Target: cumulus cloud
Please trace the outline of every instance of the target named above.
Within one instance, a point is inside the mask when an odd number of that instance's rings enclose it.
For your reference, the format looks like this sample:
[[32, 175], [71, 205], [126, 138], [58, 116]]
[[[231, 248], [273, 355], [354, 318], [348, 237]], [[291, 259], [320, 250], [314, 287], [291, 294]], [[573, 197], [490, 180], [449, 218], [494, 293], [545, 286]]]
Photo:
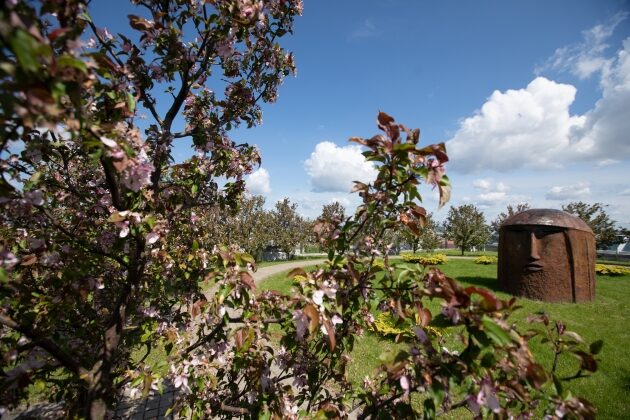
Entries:
[[480, 179], [473, 181], [472, 185], [477, 189], [480, 189], [486, 191], [504, 192], [508, 191], [508, 187], [502, 182], [500, 182], [495, 185], [491, 179]]
[[450, 166], [462, 172], [469, 172], [486, 169], [506, 171], [522, 167], [547, 168], [559, 166], [559, 158], [569, 147], [571, 130], [584, 124], [584, 118], [569, 115], [569, 108], [575, 98], [576, 90], [574, 86], [554, 82], [543, 77], [537, 77], [525, 89], [509, 90], [505, 92], [495, 91], [476, 114], [462, 121], [454, 137], [447, 142], [447, 148], [451, 161]]
[[313, 191], [318, 192], [349, 192], [353, 185], [353, 181], [369, 182], [375, 179], [376, 175], [376, 171], [374, 167], [371, 163], [366, 161], [359, 146], [352, 145], [340, 147], [329, 141], [318, 143], [314, 150], [304, 164], [305, 169], [309, 177]]
[[585, 114], [585, 123], [573, 132], [574, 142], [580, 152], [586, 154], [598, 155], [607, 158], [606, 153], [615, 158], [630, 156], [630, 143], [627, 136], [630, 131], [630, 119], [627, 112], [630, 108], [630, 37], [623, 41], [623, 49], [618, 52], [615, 62], [608, 73], [604, 74], [601, 79], [602, 91], [602, 98], [598, 100], [594, 108]]
[[539, 169], [558, 168], [567, 163], [589, 160], [609, 164], [616, 160], [630, 159], [630, 143], [627, 139], [627, 134], [630, 130], [630, 120], [627, 116], [630, 108], [630, 37], [623, 41], [623, 46], [611, 60], [607, 71], [601, 73], [600, 80], [602, 95], [593, 108], [582, 115], [570, 115], [570, 107], [575, 98], [577, 89], [569, 84], [558, 83], [542, 76], [534, 79], [525, 89], [495, 91], [475, 114], [463, 120], [455, 134], [447, 143], [452, 169], [465, 173], [488, 169], [506, 172], [521, 168]]
[[252, 173], [246, 180], [246, 187], [249, 193], [256, 195], [268, 195], [271, 191], [270, 182], [270, 178], [269, 174], [267, 170], [263, 168], [259, 168], [259, 169]]
[[578, 199], [582, 198], [591, 194], [589, 183], [585, 182], [579, 182], [572, 185], [559, 186], [555, 186], [551, 188], [548, 192], [545, 197], [549, 200], [563, 200]]
[[467, 201], [472, 202], [482, 208], [488, 208], [500, 205], [518, 203], [526, 201], [529, 198], [523, 195], [511, 194], [509, 192], [510, 188], [502, 182], [497, 183], [490, 179], [478, 179], [472, 182], [472, 184], [475, 189], [481, 190], [481, 192], [475, 196], [471, 197], [467, 197]]
[[624, 11], [616, 14], [605, 24], [600, 24], [582, 32], [583, 39], [582, 42], [556, 49], [553, 55], [541, 66], [535, 69], [536, 74], [540, 74], [547, 70], [552, 70], [569, 72], [582, 79], [587, 78], [599, 71], [605, 73], [609, 70], [613, 60], [605, 55], [605, 52], [609, 47], [606, 41], [610, 38], [617, 26], [628, 17], [629, 13]]

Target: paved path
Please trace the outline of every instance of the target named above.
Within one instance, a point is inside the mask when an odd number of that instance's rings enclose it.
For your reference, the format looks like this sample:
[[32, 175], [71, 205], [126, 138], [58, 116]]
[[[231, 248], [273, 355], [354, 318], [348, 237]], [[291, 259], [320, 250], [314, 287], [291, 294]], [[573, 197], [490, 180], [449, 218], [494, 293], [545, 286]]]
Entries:
[[323, 259], [319, 259], [301, 260], [290, 262], [266, 266], [258, 269], [256, 272], [252, 273], [254, 279], [257, 284], [263, 280], [273, 275], [299, 267], [303, 267], [320, 264], [327, 260]]

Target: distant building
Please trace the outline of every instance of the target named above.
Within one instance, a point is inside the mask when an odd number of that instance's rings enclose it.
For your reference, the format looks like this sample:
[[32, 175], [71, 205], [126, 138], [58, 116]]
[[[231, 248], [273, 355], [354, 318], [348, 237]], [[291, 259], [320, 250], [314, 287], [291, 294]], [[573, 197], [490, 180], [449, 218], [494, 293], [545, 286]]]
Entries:
[[601, 258], [614, 259], [630, 259], [630, 242], [627, 237], [621, 235], [617, 235], [617, 243], [611, 245], [603, 249], [597, 249], [597, 256]]

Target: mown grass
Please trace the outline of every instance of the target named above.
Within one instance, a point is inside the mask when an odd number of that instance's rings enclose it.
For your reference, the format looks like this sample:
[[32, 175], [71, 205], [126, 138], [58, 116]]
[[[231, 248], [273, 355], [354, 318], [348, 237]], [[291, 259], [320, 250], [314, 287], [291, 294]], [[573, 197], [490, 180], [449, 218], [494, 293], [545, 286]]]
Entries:
[[324, 257], [321, 255], [301, 255], [299, 256], [295, 256], [290, 260], [265, 261], [260, 261], [256, 263], [257, 268], [259, 268], [276, 265], [288, 263], [298, 261], [304, 261], [320, 259]]
[[[555, 320], [560, 320], [565, 323], [567, 329], [578, 333], [589, 343], [600, 339], [604, 339], [604, 347], [598, 356], [599, 370], [589, 377], [573, 380], [565, 385], [572, 393], [587, 398], [598, 408], [598, 418], [607, 419], [630, 418], [630, 358], [628, 350], [630, 343], [630, 304], [630, 275], [614, 277], [597, 276], [595, 301], [580, 304], [562, 303], [550, 303], [521, 299], [517, 302], [523, 307], [513, 314], [513, 320], [523, 332], [531, 326], [526, 321], [528, 314], [543, 311]], [[371, 373], [379, 363], [378, 359], [381, 353], [395, 345], [392, 340], [371, 333], [367, 333], [357, 341], [351, 356], [353, 360], [349, 366], [349, 378], [358, 385], [364, 376]], [[458, 260], [452, 259], [445, 265], [438, 267], [449, 276], [457, 279], [465, 285], [474, 285], [489, 288], [502, 298], [508, 298], [508, 295], [498, 290], [496, 271], [496, 265], [475, 265], [472, 260]], [[535, 338], [529, 344], [537, 360], [549, 369], [553, 362], [553, 354], [549, 346], [540, 343], [540, 339]], [[264, 290], [269, 289], [289, 293], [291, 288], [291, 280], [286, 279], [286, 273], [281, 273], [265, 280], [259, 287]], [[559, 359], [558, 372], [562, 377], [574, 373], [578, 363], [572, 356], [566, 356]], [[436, 304], [432, 304], [433, 309], [437, 309]]]

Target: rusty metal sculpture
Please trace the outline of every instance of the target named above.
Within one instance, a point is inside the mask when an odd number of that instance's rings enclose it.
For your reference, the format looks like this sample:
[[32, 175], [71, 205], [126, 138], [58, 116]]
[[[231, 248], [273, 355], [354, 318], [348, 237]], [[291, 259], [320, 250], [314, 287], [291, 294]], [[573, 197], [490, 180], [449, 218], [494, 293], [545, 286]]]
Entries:
[[593, 300], [595, 293], [595, 240], [593, 232], [585, 222], [560, 210], [544, 209], [532, 209], [517, 214], [506, 220], [500, 228], [498, 264], [498, 278], [501, 289], [513, 295], [539, 300], [554, 302], [562, 301], [581, 302]]

